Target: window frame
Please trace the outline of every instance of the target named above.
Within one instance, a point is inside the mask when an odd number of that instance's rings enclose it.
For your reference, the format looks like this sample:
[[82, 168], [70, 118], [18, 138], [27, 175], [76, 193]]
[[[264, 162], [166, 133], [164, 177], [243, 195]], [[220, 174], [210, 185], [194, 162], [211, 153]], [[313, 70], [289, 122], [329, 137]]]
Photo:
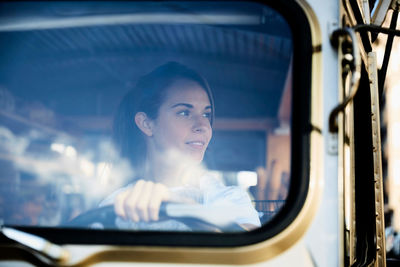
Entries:
[[[270, 221], [258, 229], [248, 232], [219, 234], [215, 233], [164, 232], [148, 231], [95, 230], [39, 227], [14, 227], [16, 228], [45, 238], [52, 242], [59, 244], [90, 245], [110, 245], [127, 248], [126, 246], [139, 248], [137, 252], [146, 247], [145, 251], [149, 253], [149, 259], [154, 259], [154, 250], [162, 251], [168, 247], [203, 248], [229, 248], [253, 245], [267, 241], [267, 245], [276, 244], [278, 241], [288, 247], [304, 234], [306, 228], [310, 223], [311, 217], [305, 222], [300, 222], [301, 217], [307, 216], [312, 217], [316, 208], [312, 202], [318, 198], [317, 187], [310, 188], [310, 184], [315, 184], [317, 170], [312, 177], [311, 161], [315, 161], [320, 153], [318, 145], [321, 140], [320, 119], [315, 117], [314, 113], [321, 111], [318, 102], [319, 98], [317, 91], [319, 75], [315, 74], [317, 61], [321, 51], [319, 28], [311, 9], [303, 2], [266, 0], [268, 1], [252, 1], [257, 3], [264, 4], [280, 13], [286, 20], [292, 30], [293, 50], [293, 91], [292, 116], [290, 189], [285, 205], [279, 213]], [[207, 259], [203, 257], [194, 262], [219, 262], [216, 258]], [[289, 242], [288, 235], [296, 230], [296, 234], [291, 236]], [[4, 238], [0, 237], [1, 243], [7, 243]], [[169, 257], [162, 254], [158, 258]], [[246, 259], [251, 262], [257, 259]], [[136, 254], [131, 252], [132, 257]], [[227, 259], [224, 263], [231, 261]], [[259, 251], [256, 248], [253, 252]]]

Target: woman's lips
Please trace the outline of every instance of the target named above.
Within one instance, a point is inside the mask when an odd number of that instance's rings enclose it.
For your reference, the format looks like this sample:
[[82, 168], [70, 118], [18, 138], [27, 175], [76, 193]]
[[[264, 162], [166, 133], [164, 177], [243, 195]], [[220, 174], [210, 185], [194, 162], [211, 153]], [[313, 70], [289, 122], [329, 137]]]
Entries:
[[205, 145], [205, 142], [203, 141], [190, 141], [185, 143], [190, 146], [192, 148], [197, 150], [201, 150], [204, 149]]

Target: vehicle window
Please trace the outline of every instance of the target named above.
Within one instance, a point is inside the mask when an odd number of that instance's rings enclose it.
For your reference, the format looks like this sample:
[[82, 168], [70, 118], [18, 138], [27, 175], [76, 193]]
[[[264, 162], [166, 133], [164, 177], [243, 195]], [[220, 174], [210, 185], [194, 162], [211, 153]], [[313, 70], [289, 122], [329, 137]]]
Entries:
[[276, 10], [257, 3], [181, 2], [42, 2], [12, 3], [1, 3], [0, 37], [0, 219], [5, 225], [65, 228], [118, 229], [140, 231], [172, 231], [245, 232], [267, 225], [285, 205], [291, 183], [292, 125], [292, 71], [293, 45], [291, 29], [285, 19]]

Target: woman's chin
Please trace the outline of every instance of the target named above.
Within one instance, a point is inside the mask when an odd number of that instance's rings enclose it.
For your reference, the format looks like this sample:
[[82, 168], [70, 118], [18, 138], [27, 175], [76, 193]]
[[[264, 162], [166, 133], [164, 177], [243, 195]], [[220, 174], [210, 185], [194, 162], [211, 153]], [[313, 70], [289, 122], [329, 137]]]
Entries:
[[165, 155], [165, 158], [171, 161], [176, 163], [177, 162], [183, 163], [184, 165], [199, 164], [202, 162], [204, 155], [204, 151], [197, 151], [189, 150], [184, 151], [180, 150], [174, 150], [170, 149]]
[[194, 164], [200, 164], [203, 160], [204, 156], [204, 152], [198, 151], [195, 152], [191, 151], [191, 153], [189, 155], [190, 160], [193, 161]]
[[192, 150], [191, 152], [185, 154], [183, 158], [184, 159], [180, 161], [184, 163], [187, 165], [198, 165], [202, 163], [204, 155], [204, 153], [195, 152], [195, 154]]

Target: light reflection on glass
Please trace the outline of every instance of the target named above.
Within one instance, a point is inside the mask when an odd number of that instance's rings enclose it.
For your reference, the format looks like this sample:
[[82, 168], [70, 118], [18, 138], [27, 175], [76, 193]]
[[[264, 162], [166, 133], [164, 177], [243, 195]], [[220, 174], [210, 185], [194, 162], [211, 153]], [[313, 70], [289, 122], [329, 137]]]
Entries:
[[[265, 223], [276, 214], [285, 202], [290, 182], [291, 98], [291, 63], [292, 47], [291, 34], [285, 21], [275, 11], [255, 4], [248, 7], [250, 14], [242, 14], [242, 8], [227, 14], [227, 10], [219, 14], [177, 14], [163, 6], [163, 13], [131, 16], [127, 15], [103, 16], [107, 21], [90, 16], [80, 19], [53, 18], [33, 24], [4, 24], [0, 29], [0, 41], [5, 40], [15, 49], [10, 61], [0, 59], [0, 84], [5, 85], [0, 91], [0, 163], [5, 165], [1, 170], [4, 178], [0, 178], [1, 198], [14, 200], [6, 214], [8, 222], [20, 225], [60, 225], [87, 210], [96, 208], [102, 200], [115, 190], [132, 182], [139, 174], [126, 159], [120, 157], [111, 140], [113, 115], [123, 95], [132, 88], [139, 78], [155, 67], [169, 61], [178, 61], [198, 69], [206, 78], [215, 92], [216, 118], [213, 130], [214, 139], [208, 149], [204, 166], [215, 178], [228, 186], [242, 187], [253, 203]], [[24, 218], [17, 213], [23, 208], [36, 211]], [[145, 33], [142, 41], [137, 33]], [[11, 31], [15, 38], [9, 41]], [[58, 37], [65, 36], [66, 43]], [[192, 170], [191, 176], [200, 170]]]

